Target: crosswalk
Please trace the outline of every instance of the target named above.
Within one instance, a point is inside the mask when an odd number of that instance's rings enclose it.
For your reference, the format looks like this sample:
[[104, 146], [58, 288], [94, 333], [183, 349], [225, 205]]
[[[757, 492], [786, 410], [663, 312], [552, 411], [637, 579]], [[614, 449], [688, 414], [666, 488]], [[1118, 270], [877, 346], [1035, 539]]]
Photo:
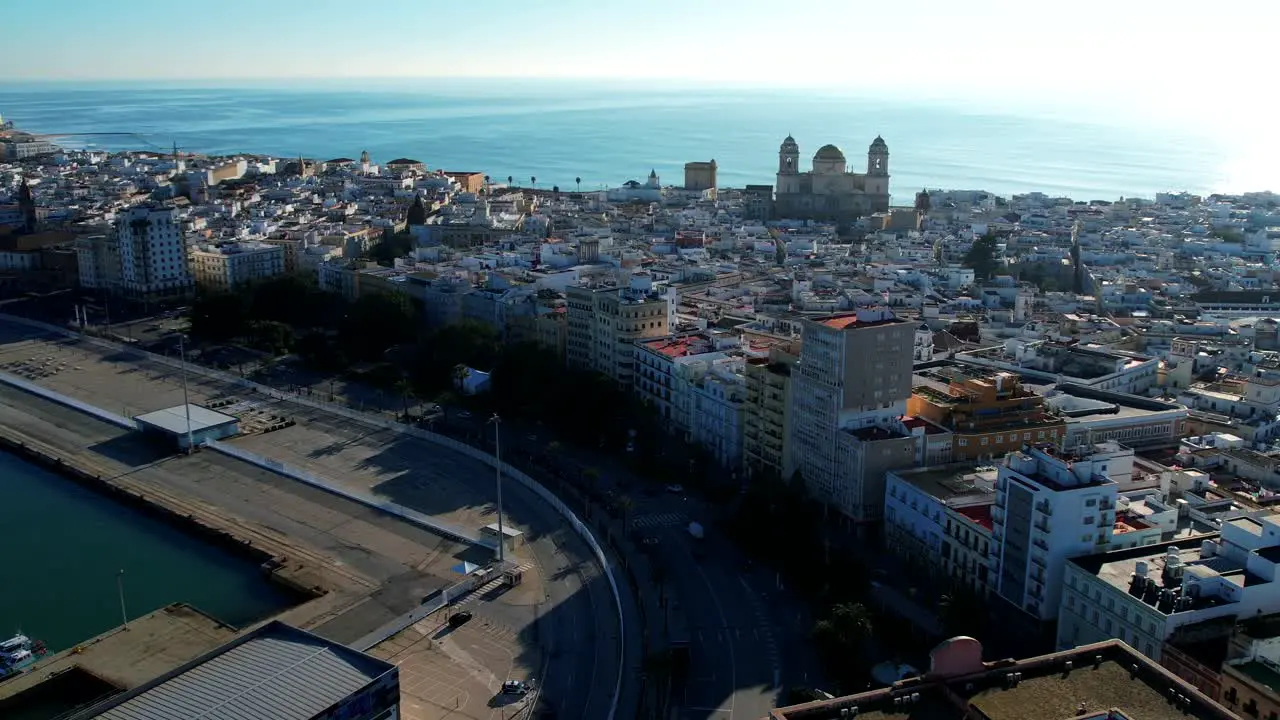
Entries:
[[634, 518], [632, 522], [633, 527], [642, 528], [673, 527], [685, 524], [687, 520], [681, 513], [668, 512], [642, 516]]
[[[501, 586], [503, 582], [501, 573], [497, 573], [495, 577], [477, 588], [458, 601], [451, 605], [455, 609], [469, 606], [477, 602]], [[534, 568], [533, 563], [521, 563], [514, 568], [519, 572], [526, 573]]]

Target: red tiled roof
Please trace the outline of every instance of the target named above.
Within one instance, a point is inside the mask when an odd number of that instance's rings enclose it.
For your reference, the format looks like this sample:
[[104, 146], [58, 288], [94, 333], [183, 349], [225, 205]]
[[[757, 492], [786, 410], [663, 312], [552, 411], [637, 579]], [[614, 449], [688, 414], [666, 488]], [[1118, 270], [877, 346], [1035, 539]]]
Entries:
[[992, 530], [993, 526], [991, 511], [993, 504], [984, 504], [959, 507], [957, 511], [985, 529]]

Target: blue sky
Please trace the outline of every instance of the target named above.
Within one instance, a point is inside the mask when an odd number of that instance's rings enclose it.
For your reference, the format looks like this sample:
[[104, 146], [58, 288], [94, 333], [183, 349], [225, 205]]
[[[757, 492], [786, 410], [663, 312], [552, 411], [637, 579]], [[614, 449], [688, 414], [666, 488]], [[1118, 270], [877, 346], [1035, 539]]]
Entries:
[[1062, 0], [1050, 3], [1005, 0], [736, 0], [727, 3], [698, 0], [487, 0], [477, 3], [452, 0], [227, 0], [175, 3], [170, 0], [11, 0], [4, 3], [4, 40], [0, 44], [0, 76], [18, 80], [123, 79], [414, 77], [535, 77], [676, 78], [699, 81], [813, 86], [841, 90], [964, 88], [997, 96], [1056, 95], [1155, 99], [1198, 86], [1219, 98], [1256, 89], [1274, 69], [1274, 32], [1280, 21], [1279, 0], [1230, 0], [1217, 6], [1188, 0]]

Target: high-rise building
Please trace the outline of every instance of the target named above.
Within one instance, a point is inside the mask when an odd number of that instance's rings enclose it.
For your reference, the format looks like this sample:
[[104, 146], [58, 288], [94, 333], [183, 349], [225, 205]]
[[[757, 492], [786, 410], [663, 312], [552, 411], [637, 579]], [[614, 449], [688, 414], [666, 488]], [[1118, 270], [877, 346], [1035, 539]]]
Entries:
[[771, 347], [767, 358], [752, 359], [745, 367], [747, 397], [744, 409], [743, 459], [746, 477], [765, 476], [782, 477], [786, 455], [785, 451], [789, 427], [787, 413], [791, 392], [791, 372], [797, 360], [798, 348], [788, 344]]
[[189, 295], [193, 287], [184, 235], [173, 208], [150, 205], [128, 208], [117, 216], [108, 234], [83, 238], [77, 244], [77, 256], [82, 287], [101, 289], [133, 299], [150, 301]]
[[[1119, 485], [1128, 482], [1133, 473], [1134, 451], [1115, 442], [1107, 442], [1063, 450], [1046, 443], [1008, 454], [998, 470], [995, 505], [992, 509], [993, 537], [997, 545], [997, 591], [1005, 600], [1043, 622], [1057, 616], [1062, 589], [1063, 569], [1068, 559], [1110, 549], [1117, 529], [1116, 506]], [[1132, 528], [1119, 522], [1121, 532], [1149, 530], [1158, 542], [1161, 528]]]
[[917, 440], [902, 423], [911, 389], [914, 324], [900, 319], [886, 308], [873, 308], [809, 319], [803, 323], [800, 359], [792, 373], [789, 438], [784, 475], [799, 473], [811, 495], [856, 522], [878, 522], [884, 507], [885, 471], [915, 464]]

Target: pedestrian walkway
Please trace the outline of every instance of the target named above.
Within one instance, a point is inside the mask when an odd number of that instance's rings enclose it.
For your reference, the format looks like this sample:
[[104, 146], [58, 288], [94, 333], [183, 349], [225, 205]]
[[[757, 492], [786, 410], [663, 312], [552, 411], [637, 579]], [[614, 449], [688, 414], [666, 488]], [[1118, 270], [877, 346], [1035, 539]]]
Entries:
[[[502, 573], [495, 573], [495, 577], [469, 593], [460, 600], [452, 604], [451, 608], [458, 609], [472, 605], [481, 600], [487, 599], [503, 585]], [[515, 567], [516, 572], [525, 573], [531, 571], [535, 566], [531, 563], [521, 563]]]
[[668, 512], [641, 516], [633, 519], [632, 524], [634, 528], [646, 528], [669, 527], [682, 525], [687, 522], [687, 518], [683, 515], [679, 513]]

